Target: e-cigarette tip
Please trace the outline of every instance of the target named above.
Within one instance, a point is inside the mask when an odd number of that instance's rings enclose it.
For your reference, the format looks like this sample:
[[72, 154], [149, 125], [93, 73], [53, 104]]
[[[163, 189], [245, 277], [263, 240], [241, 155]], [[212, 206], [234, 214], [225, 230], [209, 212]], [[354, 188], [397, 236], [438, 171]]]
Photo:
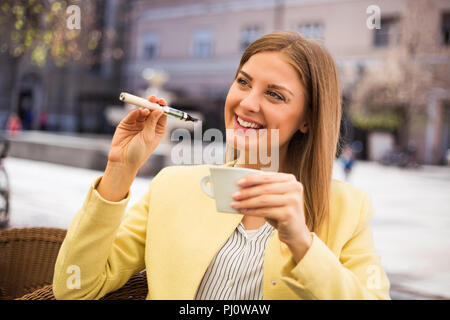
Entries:
[[199, 120], [189, 115], [187, 115], [187, 121], [190, 121], [195, 122], [199, 121]]

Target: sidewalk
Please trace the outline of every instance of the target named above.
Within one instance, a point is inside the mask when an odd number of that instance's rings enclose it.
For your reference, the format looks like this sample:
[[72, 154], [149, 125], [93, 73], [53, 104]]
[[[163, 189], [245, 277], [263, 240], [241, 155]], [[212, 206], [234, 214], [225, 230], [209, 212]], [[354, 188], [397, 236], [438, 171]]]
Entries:
[[[391, 281], [393, 297], [411, 296], [420, 299], [434, 299], [443, 298], [450, 299], [450, 239], [449, 235], [450, 217], [450, 167], [424, 166], [420, 169], [402, 169], [394, 167], [387, 167], [371, 162], [357, 162], [349, 182], [365, 190], [372, 198], [374, 209], [374, 215], [372, 219], [372, 227], [376, 249]], [[336, 163], [335, 170], [335, 176], [339, 178], [343, 176], [340, 167]]]

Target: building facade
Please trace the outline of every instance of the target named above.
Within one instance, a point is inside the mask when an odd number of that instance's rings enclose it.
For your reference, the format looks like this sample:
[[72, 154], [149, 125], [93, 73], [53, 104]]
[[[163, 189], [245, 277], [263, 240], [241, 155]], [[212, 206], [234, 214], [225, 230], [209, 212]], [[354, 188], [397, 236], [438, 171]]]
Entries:
[[[162, 70], [170, 76], [162, 88], [171, 93], [171, 104], [184, 110], [201, 112], [206, 120], [204, 128], [217, 128], [224, 130], [224, 103], [242, 54], [247, 46], [262, 35], [279, 30], [297, 31], [307, 37], [321, 40], [333, 56], [338, 68], [344, 104], [343, 136], [347, 140], [364, 140], [366, 136], [347, 123], [351, 116], [348, 108], [361, 81], [369, 71], [378, 69], [381, 75], [392, 52], [398, 51], [409, 59], [409, 65], [419, 65], [432, 74], [432, 82], [423, 90], [418, 90], [409, 103], [420, 105], [411, 108], [404, 146], [411, 145], [417, 150], [417, 160], [423, 163], [442, 164], [450, 144], [450, 2], [444, 0], [175, 0], [101, 0], [97, 17], [101, 33], [106, 34], [112, 29], [118, 36], [113, 43], [101, 40], [98, 50], [102, 58], [93, 69], [87, 70], [74, 60], [62, 69], [50, 63], [41, 68], [29, 63], [29, 59], [14, 59], [0, 52], [0, 122], [4, 129], [8, 117], [15, 112], [22, 118], [30, 110], [34, 116], [28, 129], [39, 129], [38, 115], [44, 110], [48, 112], [48, 129], [56, 131], [112, 134], [115, 126], [106, 119], [105, 110], [111, 105], [120, 105], [117, 96], [122, 90], [143, 96], [150, 83], [142, 75], [147, 69]], [[109, 48], [119, 44], [121, 59], [112, 59]], [[381, 29], [372, 28], [378, 8]], [[363, 158], [371, 158], [365, 149]]]
[[[409, 131], [408, 140], [417, 150], [418, 161], [428, 163], [441, 163], [446, 150], [450, 148], [449, 135], [450, 118], [444, 116], [449, 108], [449, 52], [449, 22], [450, 2], [443, 0], [386, 0], [382, 1], [358, 0], [208, 0], [198, 1], [191, 0], [137, 1], [132, 9], [132, 15], [126, 65], [123, 73], [124, 81], [130, 91], [140, 93], [148, 86], [142, 75], [142, 71], [149, 68], [167, 71], [171, 77], [164, 87], [175, 94], [173, 105], [189, 110], [197, 110], [204, 113], [209, 127], [223, 128], [223, 110], [225, 98], [237, 68], [241, 54], [252, 41], [265, 34], [278, 30], [296, 31], [308, 37], [321, 40], [334, 57], [338, 67], [344, 101], [351, 99], [355, 87], [364, 73], [372, 68], [380, 68], [393, 50], [408, 50], [411, 42], [407, 42], [412, 33], [422, 34], [419, 45], [415, 45], [415, 58], [428, 69], [432, 70], [436, 85], [426, 92], [425, 119], [413, 119]], [[368, 25], [374, 12], [373, 4], [379, 9], [382, 29], [371, 29]], [[413, 15], [420, 8], [420, 19]]]

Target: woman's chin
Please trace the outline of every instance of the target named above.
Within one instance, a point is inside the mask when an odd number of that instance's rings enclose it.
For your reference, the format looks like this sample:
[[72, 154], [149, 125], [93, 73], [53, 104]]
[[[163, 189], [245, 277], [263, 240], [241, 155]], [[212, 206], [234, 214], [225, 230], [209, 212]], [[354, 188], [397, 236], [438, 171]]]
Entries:
[[[227, 145], [229, 145], [233, 148], [242, 152], [259, 152], [265, 154], [271, 154], [271, 142], [263, 135], [260, 137], [252, 135], [243, 135], [241, 130], [228, 130], [227, 128], [226, 135], [226, 141]], [[265, 150], [260, 150], [262, 146]]]
[[234, 136], [227, 137], [227, 143], [230, 142], [229, 144], [231, 144], [233, 148], [240, 150], [247, 150], [252, 148], [256, 148], [258, 145], [258, 140], [256, 139], [250, 139], [236, 135], [232, 135]]
[[[258, 143], [260, 142], [256, 141], [248, 141], [246, 142], [238, 140], [240, 139], [236, 139], [235, 138], [234, 143], [229, 143], [227, 140], [227, 144], [239, 151], [242, 156], [242, 153], [251, 154], [251, 152], [254, 156], [261, 155], [268, 155], [272, 153], [270, 149], [270, 145], [266, 150], [261, 150], [260, 145], [263, 145]], [[266, 148], [265, 143], [264, 145]]]

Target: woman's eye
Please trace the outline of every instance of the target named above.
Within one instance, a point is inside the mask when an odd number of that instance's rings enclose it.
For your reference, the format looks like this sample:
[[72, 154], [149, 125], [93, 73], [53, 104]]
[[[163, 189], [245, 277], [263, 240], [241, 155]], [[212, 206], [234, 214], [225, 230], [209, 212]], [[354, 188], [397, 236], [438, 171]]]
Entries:
[[272, 97], [278, 100], [284, 101], [285, 100], [284, 97], [275, 92], [271, 91], [268, 91], [268, 94]]
[[247, 81], [241, 78], [239, 78], [238, 77], [237, 82], [242, 85], [247, 85]]
[[[281, 101], [285, 101], [285, 98], [281, 95], [273, 91], [267, 91], [268, 95], [271, 97]], [[237, 78], [236, 81], [236, 82], [242, 86], [246, 86], [249, 85], [247, 81], [245, 79], [241, 78]]]

